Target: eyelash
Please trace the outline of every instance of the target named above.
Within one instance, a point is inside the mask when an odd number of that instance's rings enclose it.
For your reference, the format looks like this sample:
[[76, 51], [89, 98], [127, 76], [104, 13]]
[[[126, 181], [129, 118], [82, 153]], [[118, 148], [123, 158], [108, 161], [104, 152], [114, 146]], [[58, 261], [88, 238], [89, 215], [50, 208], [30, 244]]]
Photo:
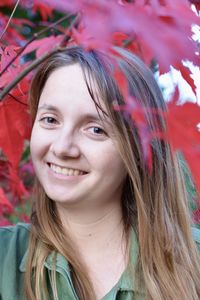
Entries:
[[[41, 122], [46, 125], [50, 127], [50, 126], [54, 126], [53, 125], [58, 123], [58, 122], [55, 118], [50, 116], [45, 116], [47, 117], [43, 117], [38, 121]], [[91, 129], [95, 130], [94, 129], [100, 130], [100, 133], [94, 132], [92, 132], [92, 134], [101, 136], [103, 135], [107, 135], [105, 131], [101, 127], [97, 126], [90, 126], [88, 129], [90, 130]]]
[[[39, 122], [43, 122], [45, 124], [50, 125], [55, 124], [55, 121], [57, 124], [57, 120], [53, 117], [49, 116], [45, 116], [47, 117], [42, 117], [39, 121]], [[48, 122], [48, 118], [49, 119], [53, 120], [53, 122]]]
[[101, 133], [98, 133], [94, 132], [95, 135], [105, 135], [106, 133], [101, 127], [95, 126], [93, 126], [88, 129], [97, 129], [101, 131]]

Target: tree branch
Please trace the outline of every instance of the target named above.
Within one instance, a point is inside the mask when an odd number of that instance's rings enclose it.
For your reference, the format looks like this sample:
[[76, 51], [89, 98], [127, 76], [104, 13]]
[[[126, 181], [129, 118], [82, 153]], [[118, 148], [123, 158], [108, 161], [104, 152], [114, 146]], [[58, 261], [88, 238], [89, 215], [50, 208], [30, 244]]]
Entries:
[[20, 1], [21, 0], [17, 0], [17, 1], [13, 10], [5, 27], [3, 31], [0, 36], [0, 40], [1, 40], [7, 29], [9, 25], [16, 10]]
[[[14, 100], [17, 102], [26, 106], [29, 104], [26, 103], [21, 101], [16, 97], [10, 93], [8, 93], [8, 97], [9, 95], [12, 99], [13, 97], [13, 101]], [[0, 90], [3, 90], [1, 87]]]
[[55, 49], [51, 51], [46, 53], [42, 56], [36, 60], [32, 63], [17, 76], [11, 83], [6, 86], [0, 94], [0, 99], [1, 101], [8, 92], [13, 89], [13, 87], [19, 83], [29, 72], [35, 68], [40, 64], [46, 59], [51, 56], [51, 55], [60, 51], [61, 49], [60, 47], [56, 47], [57, 48], [53, 48]]
[[0, 78], [5, 72], [12, 64], [23, 52], [27, 47], [30, 44], [35, 40], [41, 35], [45, 33], [56, 26], [57, 25], [61, 23], [66, 20], [70, 19], [73, 15], [71, 14], [66, 16], [65, 16], [61, 18], [57, 21], [53, 23], [49, 26], [47, 28], [43, 29], [37, 33], [34, 34], [32, 39], [27, 42], [20, 50], [15, 57], [14, 56], [11, 60], [4, 68], [0, 73]]
[[[59, 46], [57, 46], [52, 50], [46, 53], [39, 58], [34, 61], [17, 76], [11, 83], [6, 86], [0, 94], [0, 100], [2, 100], [13, 88], [16, 85], [31, 71], [39, 65], [45, 60], [53, 54], [63, 50], [63, 44], [67, 42], [70, 38], [70, 35], [65, 35]], [[80, 17], [79, 14], [78, 14], [68, 28], [69, 33], [73, 26], [77, 26], [76, 25], [78, 22]]]

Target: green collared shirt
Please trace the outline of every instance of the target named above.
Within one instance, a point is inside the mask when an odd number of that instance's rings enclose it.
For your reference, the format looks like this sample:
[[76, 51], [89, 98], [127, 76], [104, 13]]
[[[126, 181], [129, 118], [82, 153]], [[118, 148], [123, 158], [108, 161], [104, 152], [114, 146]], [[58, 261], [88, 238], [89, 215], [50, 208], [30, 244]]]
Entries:
[[[24, 300], [24, 276], [26, 269], [28, 239], [31, 225], [20, 223], [13, 227], [0, 227], [0, 300]], [[107, 295], [104, 296], [102, 300], [145, 300], [145, 295], [144, 291], [138, 289], [134, 283], [133, 279], [129, 276], [127, 271], [125, 271], [118, 282]], [[78, 300], [70, 274], [70, 270], [67, 260], [61, 255], [57, 253], [56, 260], [57, 284], [59, 300]], [[133, 233], [132, 242], [131, 257], [133, 265], [136, 264], [138, 252], [137, 240], [135, 235]], [[53, 251], [46, 259], [45, 264], [47, 274], [53, 270], [53, 258], [55, 254]], [[200, 230], [193, 227], [193, 236], [199, 247], [200, 247]], [[49, 291], [51, 290], [50, 282], [47, 280]]]

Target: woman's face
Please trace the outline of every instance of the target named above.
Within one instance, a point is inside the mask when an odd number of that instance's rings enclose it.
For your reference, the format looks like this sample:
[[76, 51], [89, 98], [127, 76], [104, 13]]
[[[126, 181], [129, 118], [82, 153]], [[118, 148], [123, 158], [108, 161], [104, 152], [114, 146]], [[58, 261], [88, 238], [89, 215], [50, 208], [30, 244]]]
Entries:
[[[116, 147], [113, 132], [112, 125], [107, 117], [103, 123], [99, 117], [93, 101], [87, 89], [80, 66], [75, 64], [57, 69], [49, 77], [45, 85], [40, 98], [36, 119], [33, 127], [31, 139], [31, 154], [36, 174], [46, 193], [53, 200], [68, 205], [73, 205], [82, 203], [99, 205], [111, 201], [120, 201], [123, 183], [127, 174], [124, 165]], [[105, 108], [102, 102], [102, 108]]]

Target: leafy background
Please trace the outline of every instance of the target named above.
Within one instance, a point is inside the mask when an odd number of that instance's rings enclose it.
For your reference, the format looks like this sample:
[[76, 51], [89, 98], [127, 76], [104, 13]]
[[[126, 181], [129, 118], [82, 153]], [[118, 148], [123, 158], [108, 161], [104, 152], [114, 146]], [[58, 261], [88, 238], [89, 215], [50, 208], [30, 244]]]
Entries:
[[[190, 70], [182, 64], [183, 59], [192, 61], [195, 65], [199, 65], [199, 44], [191, 39], [191, 25], [196, 24], [200, 25], [199, 16], [200, 5], [198, 0], [137, 0], [133, 1], [119, 0], [76, 0], [72, 1], [64, 0], [23, 0], [19, 1], [7, 0], [1, 0], [0, 5], [0, 152], [0, 225], [13, 224], [19, 221], [29, 222], [30, 202], [34, 181], [34, 173], [30, 159], [29, 143], [31, 124], [27, 103], [29, 86], [35, 67], [49, 54], [74, 43], [78, 44], [87, 49], [96, 48], [109, 54], [113, 54], [113, 45], [119, 45], [127, 48], [138, 55], [153, 71], [157, 71], [161, 74], [169, 71], [171, 65], [179, 70], [184, 78], [196, 93], [196, 87], [190, 75]], [[168, 131], [165, 138], [169, 140], [173, 151], [180, 151], [185, 172], [187, 189], [190, 195], [190, 202], [193, 220], [200, 227], [200, 208], [197, 190], [200, 190], [200, 134], [196, 127], [200, 120], [200, 107], [190, 102], [177, 106], [179, 99], [179, 92], [177, 87], [168, 107], [168, 112], [165, 117], [168, 124]], [[129, 97], [123, 75], [116, 70], [114, 75], [127, 101], [126, 110], [131, 113], [139, 129], [141, 141], [147, 140], [149, 142], [143, 145], [143, 149], [147, 162], [151, 164], [149, 147], [151, 136], [144, 136], [145, 123], [141, 123], [141, 111]]]

